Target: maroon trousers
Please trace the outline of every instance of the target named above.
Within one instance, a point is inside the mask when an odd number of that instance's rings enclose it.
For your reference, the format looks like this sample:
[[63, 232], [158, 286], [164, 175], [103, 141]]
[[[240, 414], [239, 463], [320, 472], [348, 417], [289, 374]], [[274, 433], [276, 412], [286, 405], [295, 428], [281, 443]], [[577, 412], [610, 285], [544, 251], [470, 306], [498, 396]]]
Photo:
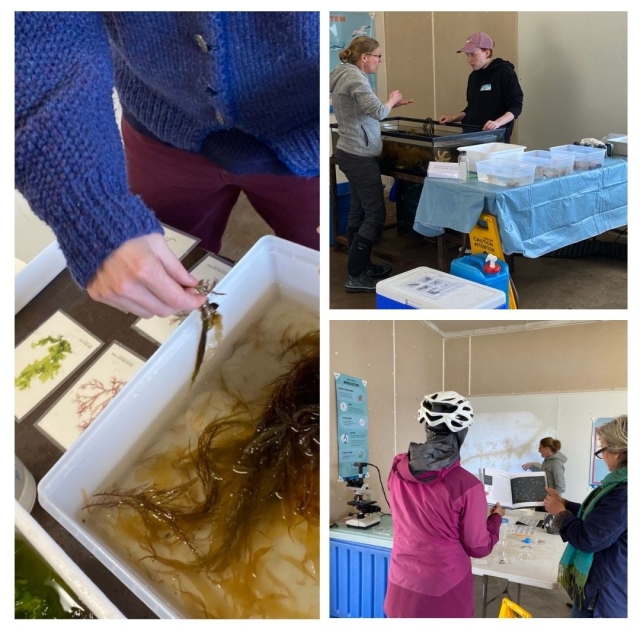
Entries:
[[316, 230], [319, 224], [319, 177], [307, 178], [266, 174], [237, 175], [227, 172], [202, 155], [173, 148], [136, 131], [122, 118], [122, 130], [130, 190], [140, 196], [161, 222], [199, 238], [201, 247], [218, 254], [229, 216], [242, 190], [253, 207], [278, 236], [314, 249], [319, 249], [319, 236]]

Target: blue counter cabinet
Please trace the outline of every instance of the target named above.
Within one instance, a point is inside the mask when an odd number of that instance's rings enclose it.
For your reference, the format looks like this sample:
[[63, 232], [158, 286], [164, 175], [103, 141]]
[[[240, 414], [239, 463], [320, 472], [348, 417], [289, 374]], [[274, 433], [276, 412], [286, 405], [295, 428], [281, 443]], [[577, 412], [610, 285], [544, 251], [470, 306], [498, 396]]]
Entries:
[[362, 543], [330, 539], [330, 617], [351, 618], [385, 618], [383, 608], [386, 591], [391, 549]]

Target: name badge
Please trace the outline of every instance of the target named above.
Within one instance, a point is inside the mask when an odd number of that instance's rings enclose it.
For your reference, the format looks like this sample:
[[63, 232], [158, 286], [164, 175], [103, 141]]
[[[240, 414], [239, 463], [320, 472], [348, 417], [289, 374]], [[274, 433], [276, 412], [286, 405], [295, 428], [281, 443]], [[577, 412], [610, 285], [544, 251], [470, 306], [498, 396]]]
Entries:
[[491, 84], [489, 83], [490, 84], [485, 84], [481, 86], [480, 91], [490, 91], [491, 89]]

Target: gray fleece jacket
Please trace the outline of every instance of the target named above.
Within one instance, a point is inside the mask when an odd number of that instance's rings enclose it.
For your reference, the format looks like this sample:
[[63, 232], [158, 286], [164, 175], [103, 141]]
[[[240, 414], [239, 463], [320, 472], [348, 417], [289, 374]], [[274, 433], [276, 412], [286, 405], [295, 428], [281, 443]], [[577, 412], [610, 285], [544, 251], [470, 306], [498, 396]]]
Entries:
[[330, 85], [334, 113], [338, 124], [339, 138], [337, 148], [354, 155], [373, 157], [380, 155], [382, 148], [382, 142], [379, 122], [388, 116], [390, 110], [376, 95], [373, 91], [366, 74], [354, 65], [347, 63], [342, 63], [331, 72]]
[[564, 476], [564, 464], [568, 459], [562, 452], [558, 451], [547, 458], [545, 458], [541, 464], [534, 463], [531, 468], [533, 470], [541, 470], [546, 472], [548, 486], [556, 490], [561, 496], [566, 488]]

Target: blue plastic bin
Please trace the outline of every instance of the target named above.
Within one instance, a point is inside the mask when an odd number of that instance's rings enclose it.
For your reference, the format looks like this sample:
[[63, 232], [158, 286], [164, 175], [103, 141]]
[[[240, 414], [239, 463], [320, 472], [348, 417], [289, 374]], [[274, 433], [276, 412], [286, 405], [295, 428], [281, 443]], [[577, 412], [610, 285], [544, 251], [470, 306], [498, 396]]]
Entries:
[[450, 273], [461, 278], [499, 290], [504, 292], [507, 302], [509, 299], [509, 268], [506, 262], [496, 258], [495, 264], [500, 267], [499, 273], [492, 274], [485, 272], [486, 254], [471, 254], [455, 259], [451, 262]]
[[[337, 183], [338, 211], [339, 218], [338, 227], [339, 235], [344, 235], [347, 231], [348, 215], [350, 203], [350, 199], [349, 182]], [[333, 209], [330, 201], [330, 218], [329, 222], [330, 228], [330, 245], [333, 246], [335, 242], [333, 224]]]

